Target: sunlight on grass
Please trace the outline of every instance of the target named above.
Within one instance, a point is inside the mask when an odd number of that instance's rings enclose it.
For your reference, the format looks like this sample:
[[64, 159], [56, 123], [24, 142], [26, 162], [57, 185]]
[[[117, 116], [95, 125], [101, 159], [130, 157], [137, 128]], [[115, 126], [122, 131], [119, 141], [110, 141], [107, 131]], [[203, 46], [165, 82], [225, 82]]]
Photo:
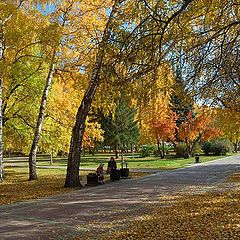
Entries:
[[[167, 169], [165, 170], [181, 168], [186, 166], [190, 164], [194, 164], [195, 163], [195, 159], [196, 158], [192, 157], [188, 159], [181, 158], [177, 158], [173, 156], [169, 156], [165, 159], [161, 159], [160, 157], [156, 157], [152, 156], [144, 158], [127, 156], [123, 158], [127, 161], [129, 169], [133, 168], [146, 169], [144, 168], [155, 169]], [[90, 156], [82, 157], [80, 167], [85, 168], [97, 168], [100, 163], [105, 163], [105, 167], [106, 166], [110, 155], [106, 155], [98, 154], [94, 156]], [[200, 156], [200, 162], [204, 162], [211, 161], [222, 158], [227, 156]], [[66, 166], [67, 162], [66, 158], [59, 159], [58, 157], [58, 159], [54, 159], [54, 162], [53, 166]], [[121, 166], [121, 159], [116, 159], [119, 169]], [[47, 165], [43, 163], [42, 163], [38, 165]]]

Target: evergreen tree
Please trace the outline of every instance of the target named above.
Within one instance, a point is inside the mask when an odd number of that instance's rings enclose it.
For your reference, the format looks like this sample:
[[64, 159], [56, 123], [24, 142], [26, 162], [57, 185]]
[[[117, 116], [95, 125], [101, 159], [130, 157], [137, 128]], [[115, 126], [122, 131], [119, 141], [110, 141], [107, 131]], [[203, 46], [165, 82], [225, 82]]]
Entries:
[[[186, 121], [187, 117], [190, 112], [192, 113], [192, 117], [194, 117], [194, 101], [192, 97], [188, 91], [186, 87], [186, 85], [183, 79], [181, 70], [177, 65], [175, 73], [175, 82], [173, 86], [173, 93], [171, 97], [171, 110], [176, 113], [177, 118], [176, 121], [176, 126], [179, 127]], [[182, 146], [176, 143], [182, 142], [181, 141], [178, 131], [176, 129], [175, 134], [175, 141], [173, 142], [174, 146], [176, 152], [179, 152], [179, 147], [181, 147]], [[185, 154], [187, 158], [187, 156], [189, 155]]]
[[118, 102], [114, 116], [112, 115], [106, 116], [102, 113], [99, 114], [101, 126], [104, 131], [104, 144], [114, 147], [116, 159], [119, 156], [117, 151], [120, 147], [122, 155], [126, 147], [131, 146], [139, 141], [139, 127], [137, 121], [135, 121], [135, 116], [136, 110], [129, 106], [128, 102], [122, 97]]
[[175, 112], [177, 114], [178, 118], [176, 122], [177, 126], [179, 127], [186, 119], [187, 114], [190, 112], [194, 113], [193, 112], [194, 106], [194, 101], [192, 97], [186, 88], [181, 72], [181, 71], [178, 67], [176, 70], [175, 82], [173, 88], [173, 94], [171, 97], [171, 110]]

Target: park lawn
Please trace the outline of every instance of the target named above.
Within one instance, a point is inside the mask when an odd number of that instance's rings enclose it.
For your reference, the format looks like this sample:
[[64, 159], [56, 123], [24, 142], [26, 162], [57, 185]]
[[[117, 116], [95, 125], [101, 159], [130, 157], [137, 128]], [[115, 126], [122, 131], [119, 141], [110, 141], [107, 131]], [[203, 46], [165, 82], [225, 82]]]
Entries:
[[[162, 159], [158, 157], [135, 158], [134, 159], [130, 158], [125, 158], [128, 163], [130, 168], [143, 168], [149, 169], [147, 168], [168, 170], [180, 168], [188, 166], [189, 164], [193, 164], [195, 163], [195, 159], [196, 158], [192, 157], [188, 159], [172, 157], [172, 156], [166, 159]], [[225, 156], [200, 156], [200, 162], [206, 162], [218, 159], [223, 157]]]
[[[159, 157], [152, 156], [143, 158], [137, 157], [132, 158], [131, 156], [126, 156], [124, 158], [128, 164], [129, 169], [155, 169], [168, 170], [180, 168], [187, 166], [190, 164], [194, 164], [196, 158], [192, 157], [188, 159], [181, 158], [177, 158], [173, 156], [169, 156], [165, 159], [162, 159]], [[111, 155], [103, 154], [105, 155], [99, 154], [94, 155], [96, 156], [88, 156], [82, 157], [80, 167], [85, 168], [97, 168], [100, 163], [105, 163], [105, 167], [107, 166], [107, 162], [108, 162]], [[225, 156], [200, 156], [200, 162], [205, 162], [215, 160], [220, 158], [227, 157]], [[67, 162], [67, 158], [63, 159], [56, 158], [55, 160], [54, 158], [54, 166], [66, 166]], [[121, 160], [120, 158], [116, 160], [119, 168], [121, 167]], [[46, 165], [46, 163], [42, 164], [40, 165]]]
[[[34, 181], [28, 181], [28, 168], [16, 167], [18, 168], [6, 167], [5, 170], [5, 175], [4, 182], [0, 184], [0, 205], [6, 204], [10, 204], [18, 202], [23, 201], [45, 197], [62, 193], [66, 193], [75, 190], [70, 188], [64, 188], [64, 183], [66, 175], [66, 169], [37, 169], [38, 180]], [[81, 182], [84, 186], [86, 182], [87, 175], [90, 171], [80, 171]], [[130, 173], [130, 177], [134, 178], [138, 178], [149, 174], [145, 173]], [[109, 180], [109, 177], [108, 175], [105, 176], [106, 184]]]

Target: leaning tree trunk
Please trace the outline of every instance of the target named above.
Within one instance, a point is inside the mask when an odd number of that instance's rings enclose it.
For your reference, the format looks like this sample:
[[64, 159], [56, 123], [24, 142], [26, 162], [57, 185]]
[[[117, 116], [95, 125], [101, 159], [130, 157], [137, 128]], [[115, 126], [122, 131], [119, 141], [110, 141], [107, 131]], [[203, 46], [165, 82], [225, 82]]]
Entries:
[[50, 66], [50, 67], [45, 85], [45, 86], [42, 97], [40, 106], [38, 118], [33, 140], [29, 156], [29, 180], [35, 180], [37, 179], [36, 166], [36, 157], [39, 139], [40, 139], [41, 131], [44, 118], [44, 114], [47, 102], [47, 99], [50, 87], [52, 82], [53, 76], [55, 69], [54, 58], [55, 60], [55, 51], [54, 51]]
[[73, 127], [72, 134], [68, 159], [67, 173], [65, 183], [65, 187], [82, 187], [80, 181], [79, 172], [81, 153], [82, 141], [83, 135], [85, 128], [85, 123], [87, 115], [89, 111], [96, 91], [100, 81], [99, 74], [101, 70], [103, 61], [105, 55], [105, 51], [109, 38], [112, 26], [113, 16], [117, 10], [118, 6], [121, 2], [121, 0], [115, 0], [115, 2], [110, 15], [103, 34], [102, 40], [99, 44], [98, 50], [95, 63], [89, 84], [77, 113], [76, 118], [75, 126]]

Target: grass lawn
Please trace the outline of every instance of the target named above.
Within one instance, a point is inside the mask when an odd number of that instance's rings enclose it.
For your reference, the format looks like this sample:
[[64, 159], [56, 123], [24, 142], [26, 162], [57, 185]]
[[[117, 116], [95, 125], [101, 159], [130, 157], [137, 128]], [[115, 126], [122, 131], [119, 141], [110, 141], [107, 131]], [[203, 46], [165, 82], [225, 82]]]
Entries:
[[[128, 167], [134, 169], [134, 168], [145, 169], [164, 169], [168, 170], [173, 169], [184, 167], [195, 162], [195, 158], [193, 157], [192, 157], [188, 159], [178, 158], [173, 157], [175, 156], [169, 156], [165, 159], [161, 159], [160, 157], [156, 157], [152, 156], [144, 158], [136, 157], [132, 158], [132, 156], [127, 156], [123, 158], [128, 162]], [[107, 162], [109, 161], [110, 154], [97, 154], [94, 156], [88, 156], [82, 157], [81, 162], [81, 167], [86, 168], [97, 168], [100, 163], [105, 163], [105, 167], [107, 166]], [[215, 160], [220, 158], [227, 157], [225, 156], [200, 156], [200, 162], [205, 162]], [[59, 166], [57, 165], [66, 166], [67, 162], [67, 158], [54, 158], [54, 164], [52, 165]], [[121, 160], [119, 159], [117, 161], [116, 159], [119, 169], [121, 166]], [[46, 163], [41, 163], [38, 165], [46, 165]]]
[[[66, 169], [37, 169], [38, 179], [35, 181], [28, 181], [28, 168], [10, 167], [5, 168], [4, 182], [0, 184], [0, 205], [5, 204], [11, 204], [13, 203], [27, 200], [40, 198], [67, 192], [74, 190], [75, 189], [64, 188], [64, 184], [66, 173]], [[86, 177], [89, 171], [81, 171], [80, 174], [82, 178], [81, 182], [84, 186], [86, 182]], [[147, 173], [130, 173], [130, 177], [135, 178], [147, 175]], [[108, 175], [105, 176], [106, 184], [110, 180]]]

